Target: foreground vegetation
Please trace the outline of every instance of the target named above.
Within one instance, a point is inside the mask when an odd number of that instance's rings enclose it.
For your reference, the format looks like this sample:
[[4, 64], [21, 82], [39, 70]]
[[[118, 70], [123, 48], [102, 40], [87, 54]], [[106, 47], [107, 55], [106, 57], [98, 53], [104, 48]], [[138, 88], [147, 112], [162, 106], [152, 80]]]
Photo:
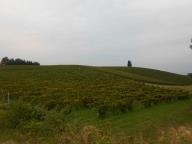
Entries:
[[[190, 144], [192, 136], [191, 130], [192, 120], [191, 113], [192, 115], [191, 106], [192, 100], [187, 100], [167, 104], [163, 104], [144, 109], [135, 109], [134, 111], [127, 114], [112, 115], [103, 120], [96, 117], [96, 111], [93, 109], [90, 110], [86, 109], [73, 112], [67, 116], [63, 111], [56, 111], [54, 110], [48, 111], [32, 105], [24, 103], [13, 103], [9, 105], [1, 105], [0, 112], [1, 110], [1, 121], [0, 142], [7, 142], [12, 141], [15, 143], [55, 143], [64, 143], [71, 144], [75, 143], [84, 144], [92, 144], [96, 143], [103, 144], [140, 144], [144, 143], [151, 144], [151, 143], [158, 144], [165, 144], [163, 143], [172, 144], [179, 144], [183, 143]], [[15, 127], [16, 122], [17, 126]]]
[[[150, 143], [157, 140], [158, 132], [167, 128], [172, 130], [179, 131], [181, 126], [190, 125], [191, 117], [191, 91], [174, 87], [160, 87], [153, 84], [149, 85], [144, 83], [153, 83], [156, 81], [166, 83], [183, 84], [190, 84], [191, 78], [179, 75], [160, 73], [165, 76], [161, 78], [154, 78], [155, 74], [150, 76], [143, 75], [138, 73], [133, 75], [138, 79], [128, 77], [129, 72], [123, 68], [104, 68], [81, 66], [43, 66], [39, 67], [31, 66], [1, 66], [0, 69], [0, 102], [0, 126], [1, 132], [0, 141], [5, 142], [10, 140], [17, 141], [26, 141], [30, 143], [86, 143], [84, 144], [93, 143], [118, 143], [120, 138], [122, 143], [136, 143], [137, 140]], [[144, 131], [148, 131], [147, 136]], [[141, 77], [146, 79], [146, 82]], [[126, 71], [122, 73], [119, 71]], [[185, 79], [180, 78], [185, 77]]]

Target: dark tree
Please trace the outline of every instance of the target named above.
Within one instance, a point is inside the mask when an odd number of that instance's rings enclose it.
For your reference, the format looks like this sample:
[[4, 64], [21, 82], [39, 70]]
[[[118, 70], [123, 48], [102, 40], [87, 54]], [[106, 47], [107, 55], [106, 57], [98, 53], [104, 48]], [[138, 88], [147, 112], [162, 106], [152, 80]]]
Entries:
[[188, 73], [188, 76], [192, 77], [192, 73]]
[[191, 39], [190, 47], [192, 50], [192, 37]]
[[4, 57], [1, 61], [1, 64], [6, 65], [40, 65], [40, 63], [36, 62], [29, 61], [23, 60], [19, 58], [15, 59], [9, 59], [8, 57]]
[[2, 57], [1, 64], [5, 64], [5, 65], [9, 62], [9, 58], [8, 57], [4, 57], [3, 59]]
[[15, 60], [15, 65], [24, 65], [26, 62], [23, 60], [19, 58], [18, 58], [16, 59]]
[[9, 59], [8, 65], [12, 65], [16, 62], [15, 61], [12, 57], [12, 59]]
[[132, 67], [132, 62], [129, 60], [127, 64], [127, 67]]

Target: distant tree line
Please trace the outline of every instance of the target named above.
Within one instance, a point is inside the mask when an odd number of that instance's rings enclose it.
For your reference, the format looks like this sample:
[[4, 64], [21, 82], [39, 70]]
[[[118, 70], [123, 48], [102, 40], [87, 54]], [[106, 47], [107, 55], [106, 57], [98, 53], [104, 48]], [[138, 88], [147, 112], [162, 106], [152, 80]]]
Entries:
[[8, 57], [4, 57], [3, 59], [2, 57], [1, 64], [4, 65], [40, 65], [40, 63], [38, 62], [34, 62], [26, 60], [20, 59], [21, 58], [12, 59], [14, 58], [9, 59]]

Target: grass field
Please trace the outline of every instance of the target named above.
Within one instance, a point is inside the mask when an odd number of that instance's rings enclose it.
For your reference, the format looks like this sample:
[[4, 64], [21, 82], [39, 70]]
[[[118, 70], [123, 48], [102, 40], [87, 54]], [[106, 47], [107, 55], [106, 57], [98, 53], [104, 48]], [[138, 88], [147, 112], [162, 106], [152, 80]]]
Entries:
[[[1, 133], [0, 142], [12, 140], [16, 143], [16, 141], [24, 141], [29, 138], [31, 143], [36, 143], [31, 141], [36, 140], [41, 143], [49, 141], [51, 143], [60, 143], [55, 141], [60, 133], [64, 134], [63, 138], [69, 137], [73, 134], [77, 135], [77, 142], [83, 137], [78, 135], [83, 127], [90, 128], [99, 135], [96, 141], [102, 139], [98, 131], [103, 130], [102, 135], [114, 140], [116, 136], [135, 137], [142, 133], [142, 138], [149, 142], [154, 141], [159, 131], [168, 128], [177, 128], [181, 126], [191, 126], [191, 87], [192, 81], [190, 77], [160, 71], [141, 68], [105, 67], [93, 67], [73, 65], [65, 66], [0, 66], [0, 125]], [[50, 136], [55, 138], [47, 140]], [[107, 143], [107, 139], [105, 141], [99, 143]], [[144, 133], [147, 129], [148, 133]], [[106, 131], [107, 128], [111, 131]]]

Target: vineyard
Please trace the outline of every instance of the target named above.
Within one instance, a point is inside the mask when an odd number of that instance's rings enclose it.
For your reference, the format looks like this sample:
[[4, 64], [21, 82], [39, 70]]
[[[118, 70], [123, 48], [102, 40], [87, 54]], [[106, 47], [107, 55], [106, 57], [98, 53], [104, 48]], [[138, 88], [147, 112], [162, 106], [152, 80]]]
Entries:
[[[137, 68], [95, 67], [72, 65], [64, 66], [0, 66], [0, 143], [9, 141], [11, 139], [18, 141], [18, 143], [25, 141], [29, 143], [48, 143], [52, 144], [59, 143], [80, 143], [84, 144], [101, 143], [117, 143], [119, 138], [105, 130], [112, 129], [119, 134], [125, 132], [124, 134], [131, 134], [135, 139], [140, 138], [137, 133], [143, 132], [142, 126], [144, 130], [148, 129], [152, 133], [156, 133], [152, 130], [153, 124], [158, 125], [164, 124], [164, 122], [172, 124], [171, 119], [178, 120], [178, 124], [184, 117], [184, 121], [191, 121], [190, 116], [182, 111], [178, 113], [181, 109], [191, 105], [190, 99], [191, 95], [191, 90], [180, 89], [175, 86], [171, 87], [167, 86], [164, 87], [158, 84], [171, 84], [176, 85], [180, 84], [184, 85], [188, 85], [191, 81], [190, 77], [173, 74], [157, 71], [158, 77], [155, 76], [154, 70], [144, 69]], [[132, 139], [129, 135], [127, 140], [119, 143], [127, 143]], [[109, 123], [114, 124], [113, 128], [108, 126]], [[154, 74], [147, 75], [147, 71]], [[170, 103], [169, 110], [166, 106]], [[144, 136], [146, 139], [148, 136]], [[15, 141], [10, 143], [16, 143]], [[100, 131], [97, 126], [101, 129]]]
[[[1, 101], [6, 102], [9, 95], [10, 102], [18, 100], [21, 101], [28, 102], [35, 105], [39, 105], [45, 109], [49, 110], [53, 109], [57, 109], [59, 110], [64, 109], [67, 113], [83, 108], [96, 108], [98, 111], [99, 117], [105, 117], [108, 113], [121, 112], [126, 112], [130, 111], [135, 107], [133, 106], [142, 105], [142, 107], [149, 107], [157, 104], [163, 102], [170, 102], [175, 100], [179, 100], [188, 99], [191, 95], [187, 92], [179, 90], [167, 89], [146, 85], [141, 81], [134, 81], [128, 78], [116, 73], [103, 71], [103, 68], [99, 68], [83, 66], [44, 66], [40, 67], [30, 66], [4, 66], [6, 67], [1, 67], [0, 71]], [[119, 69], [125, 71], [126, 68]], [[116, 72], [116, 68], [114, 68], [114, 72]], [[181, 75], [177, 77], [180, 79]]]
[[148, 83], [162, 84], [171, 85], [188, 85], [192, 84], [192, 78], [191, 78], [188, 76], [176, 74], [168, 72], [166, 72], [158, 70], [144, 68], [140, 68], [134, 67], [135, 68], [119, 67], [101, 67], [97, 69], [104, 71], [102, 72], [107, 72], [113, 74], [114, 74], [127, 78], [138, 81], [140, 81]]

